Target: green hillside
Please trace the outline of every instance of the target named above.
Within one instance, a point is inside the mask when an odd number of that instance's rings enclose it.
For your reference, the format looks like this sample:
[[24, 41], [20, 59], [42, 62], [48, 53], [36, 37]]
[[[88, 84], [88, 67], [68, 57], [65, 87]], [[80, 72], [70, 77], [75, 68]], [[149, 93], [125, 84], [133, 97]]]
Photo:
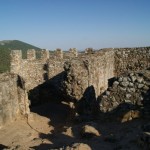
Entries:
[[9, 71], [10, 65], [10, 54], [11, 50], [22, 50], [23, 56], [23, 58], [26, 58], [26, 51], [29, 49], [35, 49], [37, 52], [42, 49], [39, 48], [34, 46], [21, 41], [15, 40], [3, 40], [5, 41], [0, 41], [0, 73], [4, 72]]

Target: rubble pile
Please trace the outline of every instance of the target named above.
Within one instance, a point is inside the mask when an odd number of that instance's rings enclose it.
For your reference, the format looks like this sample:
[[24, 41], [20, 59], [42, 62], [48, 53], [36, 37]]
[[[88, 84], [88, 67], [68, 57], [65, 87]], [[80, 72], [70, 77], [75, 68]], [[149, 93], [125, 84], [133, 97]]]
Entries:
[[115, 78], [111, 86], [98, 98], [100, 107], [100, 111], [104, 113], [107, 112], [113, 111], [114, 110], [120, 106], [120, 108], [124, 104], [124, 109], [129, 110], [137, 108], [136, 109], [140, 108], [141, 111], [143, 108], [143, 115], [144, 113], [145, 117], [148, 117], [150, 113], [150, 70], [147, 70], [139, 73], [130, 73], [126, 75], [123, 75], [117, 78]]

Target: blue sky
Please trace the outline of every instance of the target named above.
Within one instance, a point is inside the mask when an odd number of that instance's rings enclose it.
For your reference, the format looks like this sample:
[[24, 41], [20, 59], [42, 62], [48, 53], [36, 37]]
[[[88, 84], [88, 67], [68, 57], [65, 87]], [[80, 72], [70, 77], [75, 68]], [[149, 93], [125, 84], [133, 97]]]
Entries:
[[44, 48], [52, 50], [59, 48], [66, 50], [71, 47], [75, 47], [80, 50], [90, 47], [97, 49], [99, 48], [112, 47], [131, 47], [146, 46], [150, 46], [150, 0], [0, 0], [0, 40], [19, 40]]

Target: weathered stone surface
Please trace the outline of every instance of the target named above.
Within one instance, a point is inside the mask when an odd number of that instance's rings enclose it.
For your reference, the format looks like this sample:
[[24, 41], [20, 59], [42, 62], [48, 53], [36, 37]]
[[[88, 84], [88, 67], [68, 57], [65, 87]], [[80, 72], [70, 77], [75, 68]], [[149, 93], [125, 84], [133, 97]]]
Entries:
[[144, 88], [144, 84], [138, 84], [138, 88], [141, 89], [143, 86]]
[[[123, 73], [133, 71], [139, 71], [150, 67], [150, 48], [148, 47], [146, 48], [126, 48], [118, 49], [114, 49], [115, 51], [115, 74], [118, 76]], [[137, 78], [134, 75], [130, 74], [130, 77], [133, 83]]]
[[4, 74], [0, 74], [0, 127], [6, 124], [7, 123], [9, 123], [16, 119], [20, 115], [24, 115], [29, 113], [29, 105], [27, 95], [26, 89], [25, 91], [23, 82], [21, 82], [21, 78], [17, 75], [13, 74], [5, 73]]
[[133, 82], [137, 79], [136, 78], [135, 76], [131, 76], [132, 83]]
[[66, 75], [64, 83], [64, 88], [68, 96], [79, 101], [82, 97], [85, 91], [88, 87], [93, 86], [96, 94], [96, 98], [98, 96], [106, 90], [108, 86], [108, 79], [113, 77], [114, 75], [114, 52], [111, 50], [107, 50], [109, 51], [98, 51], [98, 52], [91, 55], [86, 55], [86, 57], [82, 57], [79, 59], [74, 59], [69, 61], [65, 63], [64, 70], [65, 68]]
[[69, 52], [64, 54], [62, 50], [60, 49], [55, 49], [57, 50], [50, 54], [49, 51], [45, 50], [42, 50], [40, 59], [37, 59], [36, 57], [35, 50], [32, 49], [27, 51], [27, 59], [22, 59], [22, 54], [21, 50], [13, 50], [11, 53], [11, 65], [10, 70], [11, 72], [19, 75], [23, 78], [25, 82], [25, 86], [27, 90], [28, 91], [34, 88], [48, 80], [56, 76], [65, 70], [63, 68], [64, 66], [64, 62], [68, 60], [73, 57], [74, 59], [78, 54], [75, 49], [70, 50]]
[[[79, 53], [77, 58], [77, 53], [75, 49], [70, 49], [70, 53], [63, 53], [61, 49], [57, 49], [54, 53], [48, 54], [50, 53], [44, 50], [41, 53], [41, 58], [36, 60], [35, 51], [30, 49], [27, 53], [27, 59], [22, 59], [22, 52], [19, 50], [15, 50], [11, 52], [11, 72], [19, 75], [23, 80], [24, 84], [24, 88], [17, 87], [16, 89], [11, 88], [10, 91], [5, 89], [9, 89], [8, 83], [0, 85], [0, 92], [3, 91], [1, 95], [0, 102], [4, 105], [0, 105], [0, 114], [3, 114], [3, 112], [7, 112], [11, 109], [11, 105], [6, 95], [11, 95], [11, 99], [16, 99], [17, 95], [18, 95], [18, 99], [22, 99], [19, 102], [19, 111], [25, 113], [26, 106], [22, 102], [26, 99], [27, 93], [22, 91], [26, 90], [30, 95], [30, 91], [33, 90], [33, 96], [36, 100], [40, 98], [42, 92], [39, 89], [40, 85], [46, 82], [50, 83], [55, 87], [58, 91], [62, 90], [69, 101], [71, 99], [75, 101], [85, 101], [83, 104], [89, 105], [88, 109], [82, 109], [88, 114], [93, 113], [97, 98], [108, 88], [108, 80], [116, 76], [120, 76], [122, 73], [129, 74], [128, 76], [122, 76], [113, 83], [113, 87], [108, 90], [107, 95], [106, 93], [107, 98], [101, 100], [100, 106], [100, 110], [106, 112], [112, 110], [125, 101], [129, 103], [141, 105], [142, 103], [145, 107], [144, 113], [148, 115], [149, 109], [149, 93], [150, 81], [149, 77], [150, 73], [148, 71], [143, 74], [136, 74], [130, 72], [137, 72], [150, 67], [150, 50], [149, 46], [144, 48], [128, 48], [104, 49], [97, 51], [91, 51], [87, 53]], [[83, 96], [86, 90], [92, 86], [95, 92], [95, 97], [91, 102], [89, 97], [87, 103], [87, 97]], [[11, 102], [16, 108], [10, 114], [8, 112], [5, 118], [12, 118], [16, 112], [18, 108], [18, 103], [14, 104], [16, 101]], [[9, 93], [16, 91], [17, 88], [18, 94], [15, 95]], [[126, 94], [130, 94], [132, 96], [126, 96]], [[10, 81], [9, 84], [15, 84]], [[12, 78], [8, 76], [5, 78]], [[141, 97], [142, 92], [143, 101]], [[1, 118], [0, 122], [3, 122]]]
[[[86, 88], [90, 86], [94, 86], [95, 92], [97, 97], [107, 89], [108, 85], [108, 79], [125, 72], [142, 70], [142, 69], [150, 67], [150, 47], [144, 48], [132, 48], [110, 49], [103, 49], [98, 51], [94, 51], [90, 48], [85, 51], [89, 53], [79, 53], [78, 55], [76, 49], [72, 49], [68, 52], [63, 53], [61, 49], [57, 49], [54, 53], [49, 54], [49, 52], [45, 50], [41, 51], [41, 59], [36, 59], [35, 52], [34, 50], [29, 50], [27, 53], [27, 59], [22, 59], [22, 54], [20, 50], [15, 50], [11, 52], [11, 72], [20, 75], [24, 79], [25, 83], [26, 90], [29, 91], [41, 84], [50, 80], [50, 81], [54, 79], [59, 81], [54, 85], [63, 81], [64, 81], [64, 89], [66, 90], [66, 94], [71, 97], [75, 99], [80, 100]], [[136, 75], [130, 74], [129, 78], [125, 78], [119, 79], [124, 82], [137, 81], [142, 82], [142, 79], [137, 79]], [[60, 79], [56, 78], [64, 71], [64, 63], [65, 63], [65, 67], [66, 79], [63, 79], [63, 75]], [[68, 61], [68, 66], [65, 62]], [[37, 91], [37, 95], [39, 95], [38, 90]], [[128, 85], [122, 84], [126, 86]]]
[[[113, 86], [108, 88], [109, 94], [109, 95], [105, 93], [100, 97], [100, 110], [103, 112], [111, 111], [113, 110], [120, 105], [124, 103], [132, 104], [134, 106], [144, 106], [144, 112], [145, 114], [148, 113], [148, 111], [150, 115], [150, 101], [149, 97], [150, 93], [150, 86], [147, 86], [147, 81], [148, 83], [150, 79], [150, 75], [148, 75], [150, 71], [150, 70], [148, 70], [138, 73], [134, 73], [125, 75], [121, 77], [116, 78], [116, 79], [112, 85]], [[131, 75], [137, 78], [138, 79], [140, 79], [140, 81], [136, 80], [126, 81]], [[124, 78], [126, 82], [122, 82]], [[119, 85], [117, 86], [116, 87], [116, 82]], [[141, 81], [141, 77], [142, 75], [142, 79]], [[128, 83], [129, 81], [129, 85]]]
[[128, 81], [124, 82], [126, 81], [120, 83], [120, 85], [124, 86], [122, 87], [126, 87], [130, 84], [129, 83]]
[[[123, 102], [132, 103], [133, 105], [142, 103], [139, 99], [140, 95], [145, 92], [149, 91], [149, 86], [146, 86], [149, 82], [143, 74], [130, 73], [131, 71], [133, 72], [142, 70], [148, 68], [150, 65], [149, 53], [150, 49], [148, 48], [136, 48], [130, 49], [115, 49], [107, 51], [107, 50], [103, 52], [89, 55], [89, 57], [78, 59], [69, 61], [65, 67], [66, 76], [64, 84], [65, 85], [66, 93], [68, 96], [78, 101], [80, 101], [85, 91], [89, 86], [93, 86], [96, 94], [96, 98], [102, 94], [106, 90], [108, 86], [108, 79], [117, 75], [117, 76], [123, 73], [128, 73], [129, 71], [129, 76], [122, 76], [117, 80], [113, 82], [113, 88], [109, 89], [106, 95], [108, 96], [107, 100], [101, 100], [100, 109], [112, 111], [116, 107]], [[148, 55], [148, 57], [137, 57], [137, 53], [142, 56]], [[108, 106], [107, 108], [102, 106], [102, 103]], [[118, 99], [118, 94], [116, 94], [120, 92], [119, 97]], [[108, 62], [106, 66], [104, 62]], [[110, 71], [110, 67], [114, 69]], [[112, 66], [111, 63], [115, 61]], [[104, 55], [98, 55], [102, 53]], [[114, 59], [111, 58], [114, 57]], [[111, 76], [108, 75], [111, 74]]]

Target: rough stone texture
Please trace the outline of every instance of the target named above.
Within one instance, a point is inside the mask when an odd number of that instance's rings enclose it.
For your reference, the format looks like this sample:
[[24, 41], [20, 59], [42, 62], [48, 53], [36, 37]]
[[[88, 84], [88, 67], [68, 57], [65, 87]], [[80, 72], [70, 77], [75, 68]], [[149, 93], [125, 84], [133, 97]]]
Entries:
[[76, 59], [71, 60], [65, 63], [64, 67], [66, 74], [66, 78], [64, 82], [64, 87], [66, 90], [66, 94], [72, 98], [78, 100], [80, 100], [88, 87], [93, 86], [95, 90], [96, 96], [96, 97], [100, 95], [108, 86], [108, 79], [113, 77], [114, 75], [114, 53], [112, 50], [108, 50], [106, 51], [98, 51], [93, 54], [89, 54]]
[[[144, 113], [149, 114], [149, 107], [147, 107], [149, 104], [149, 97], [145, 95], [149, 95], [149, 77], [146, 76], [146, 71], [143, 75], [142, 73], [136, 74], [131, 74], [134, 72], [141, 71], [150, 67], [150, 48], [127, 48], [123, 49], [104, 49], [100, 51], [95, 52], [91, 51], [87, 51], [85, 55], [80, 56], [80, 59], [74, 59], [69, 61], [65, 63], [64, 67], [65, 71], [64, 88], [67, 96], [76, 102], [85, 100], [80, 104], [81, 108], [77, 105], [80, 109], [84, 111], [84, 114], [88, 114], [90, 109], [92, 115], [92, 110], [97, 110], [96, 105], [94, 106], [92, 101], [93, 97], [87, 98], [88, 93], [90, 93], [90, 88], [88, 87], [93, 87], [95, 92], [95, 100], [97, 97], [100, 102], [100, 111], [104, 113], [113, 111], [115, 109], [119, 106], [120, 110], [123, 108], [126, 111], [123, 114], [129, 110], [129, 112], [122, 121], [123, 122], [132, 118], [136, 118], [140, 116], [139, 111], [131, 111], [131, 105], [142, 107], [144, 103]], [[112, 78], [116, 76], [122, 76], [116, 80], [113, 84], [113, 88], [111, 90], [107, 90], [108, 87], [108, 83], [112, 82]], [[103, 96], [100, 100], [99, 97], [106, 89], [107, 91]], [[128, 76], [125, 76], [129, 73], [132, 73]], [[88, 109], [87, 111], [88, 106], [92, 106]], [[144, 102], [141, 101], [144, 99]], [[124, 74], [124, 76], [120, 75]], [[125, 103], [125, 107], [123, 103]], [[145, 115], [143, 116], [149, 116]]]
[[[120, 109], [123, 113], [126, 112], [127, 112], [122, 121], [122, 122], [130, 120], [134, 118], [137, 118], [141, 116], [140, 112], [136, 110], [139, 108], [142, 109], [142, 114], [144, 117], [148, 117], [150, 114], [150, 87], [149, 83], [150, 79], [150, 70], [145, 70], [145, 71], [138, 73], [131, 73], [127, 75], [121, 76], [115, 79], [115, 80], [111, 86], [98, 98], [101, 112], [105, 113], [106, 112], [112, 112], [112, 111]], [[126, 111], [128, 110], [129, 112]]]
[[43, 82], [44, 82], [43, 73], [44, 75], [44, 69], [43, 69], [45, 62], [45, 58], [43, 61], [42, 59], [40, 60], [35, 59], [35, 51], [33, 50], [28, 50], [27, 55], [27, 59], [22, 59], [22, 54], [21, 50], [13, 50], [11, 53], [11, 72], [19, 75], [24, 79], [25, 83], [25, 87], [28, 91], [29, 90], [35, 87]]
[[69, 55], [73, 57], [77, 57], [78, 55], [77, 49], [75, 48], [70, 48], [69, 51]]
[[45, 50], [42, 50], [40, 59], [36, 59], [35, 50], [32, 49], [27, 51], [27, 59], [22, 59], [22, 54], [21, 50], [13, 50], [11, 53], [11, 73], [14, 73], [19, 75], [24, 79], [25, 83], [25, 87], [27, 90], [28, 91], [34, 88], [52, 78], [53, 78], [64, 71], [63, 66], [64, 66], [64, 62], [72, 58], [77, 56], [77, 52], [76, 49], [72, 49], [67, 53], [62, 53], [64, 52], [60, 49], [56, 49], [56, 51], [52, 54], [50, 56], [49, 51]]
[[[108, 83], [110, 79], [116, 76], [120, 76], [122, 73], [126, 73], [138, 71], [149, 68], [150, 66], [150, 47], [144, 48], [137, 48], [105, 49], [94, 51], [90, 48], [86, 49], [85, 53], [77, 53], [76, 49], [72, 49], [68, 52], [64, 52], [60, 49], [56, 49], [56, 51], [50, 55], [48, 51], [44, 50], [41, 53], [41, 58], [36, 60], [35, 51], [33, 50], [28, 50], [27, 55], [27, 59], [22, 59], [22, 54], [20, 50], [16, 50], [12, 51], [11, 56], [11, 72], [17, 74], [23, 78], [25, 86], [25, 88], [30, 95], [32, 90], [32, 96], [37, 100], [40, 96], [42, 92], [44, 91], [40, 92], [41, 85], [44, 83], [50, 84], [49, 88], [54, 89], [58, 94], [61, 90], [69, 100], [80, 101], [84, 101], [83, 105], [88, 107], [85, 109], [81, 109], [87, 114], [92, 113], [96, 103], [95, 102], [100, 95], [108, 88]], [[113, 83], [113, 89], [119, 89], [120, 93], [124, 95], [123, 96], [121, 101], [128, 103], [132, 100], [129, 99], [134, 99], [139, 106], [143, 97], [140, 96], [143, 91], [148, 91], [149, 89], [150, 82], [145, 80], [139, 76], [138, 78], [134, 75], [125, 77], [121, 77]], [[106, 99], [113, 93], [109, 89], [99, 105], [107, 106], [108, 109], [104, 110], [106, 107], [101, 107], [103, 110], [101, 111], [110, 111], [116, 107], [120, 104], [120, 98], [116, 97], [119, 96], [116, 92], [115, 99], [111, 96], [111, 101]], [[94, 90], [92, 100], [91, 99], [88, 93], [89, 93], [92, 86]], [[131, 103], [135, 104], [135, 102]], [[115, 101], [112, 103], [110, 102]], [[147, 101], [144, 102], [147, 103]]]
[[[149, 68], [150, 66], [150, 48], [128, 48], [122, 49], [124, 48], [121, 49], [104, 49], [100, 51], [92, 52], [94, 51], [86, 49], [86, 54], [82, 55], [82, 57], [70, 61], [65, 63], [66, 78], [65, 83], [66, 93], [71, 97], [77, 100], [80, 100], [85, 90], [90, 86], [94, 86], [95, 92], [97, 97], [108, 88], [108, 80], [113, 77], [121, 75], [122, 73], [126, 73], [134, 71], [138, 71]], [[123, 85], [122, 90], [127, 86], [128, 86], [129, 82], [127, 82], [124, 78], [124, 80], [121, 84]], [[141, 87], [142, 89], [143, 84], [138, 84], [139, 88]], [[131, 79], [134, 80], [134, 77]], [[134, 92], [134, 89], [130, 89], [133, 90]]]
[[139, 71], [150, 67], [150, 47], [144, 47], [146, 48], [142, 47], [144, 48], [128, 48], [114, 49], [115, 53], [115, 76], [117, 76], [123, 73], [133, 71]]
[[2, 73], [4, 74], [0, 74], [0, 127], [7, 123], [8, 123], [14, 120], [20, 115], [24, 115], [29, 113], [29, 106], [28, 102], [27, 93], [23, 86], [24, 86], [22, 80], [18, 75], [6, 73]]
[[[132, 71], [137, 71], [145, 68], [145, 69], [150, 67], [150, 48], [148, 47], [146, 48], [136, 48], [108, 49], [104, 49], [97, 51], [93, 51], [93, 49], [89, 48], [85, 50], [85, 53], [77, 53], [76, 49], [70, 49], [69, 52], [64, 52], [60, 49], [56, 49], [54, 53], [50, 55], [48, 51], [44, 50], [41, 53], [41, 59], [36, 59], [35, 52], [34, 50], [28, 50], [27, 55], [27, 59], [22, 59], [22, 54], [20, 50], [16, 50], [12, 51], [11, 56], [11, 72], [20, 75], [24, 79], [25, 83], [25, 87], [28, 91], [43, 83], [47, 81], [55, 78], [57, 80], [57, 76], [64, 72], [64, 67], [66, 72], [65, 87], [67, 92], [66, 92], [69, 96], [79, 100], [82, 96], [87, 87], [94, 86], [96, 96], [99, 96], [102, 92], [106, 90], [108, 86], [108, 79], [112, 78], [112, 77], [120, 75], [122, 73]], [[121, 84], [128, 84], [126, 81]], [[65, 62], [65, 67], [63, 66]], [[141, 84], [139, 87], [143, 85]]]

